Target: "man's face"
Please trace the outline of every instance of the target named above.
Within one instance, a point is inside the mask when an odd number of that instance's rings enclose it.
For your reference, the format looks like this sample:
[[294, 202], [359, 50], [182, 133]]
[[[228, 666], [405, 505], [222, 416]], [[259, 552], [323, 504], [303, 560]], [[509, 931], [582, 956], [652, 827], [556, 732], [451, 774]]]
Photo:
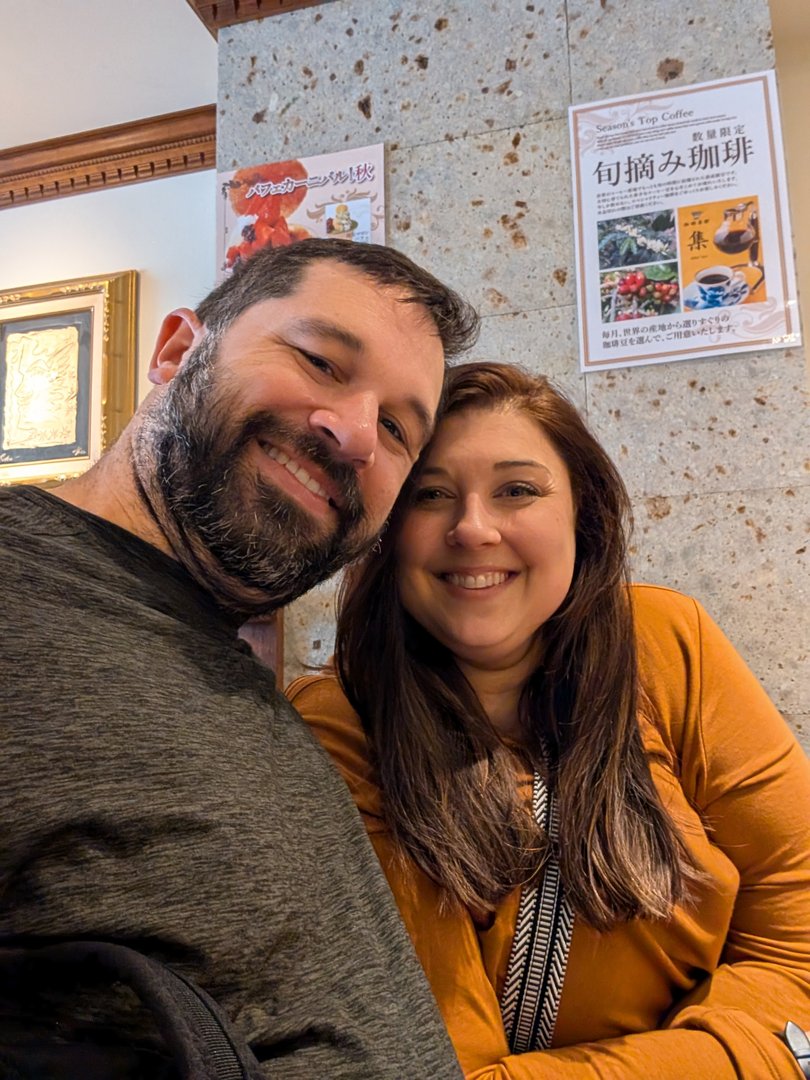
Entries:
[[352, 267], [325, 260], [310, 265], [295, 292], [286, 298], [263, 300], [242, 313], [217, 342], [208, 335], [188, 356], [157, 407], [144, 423], [141, 441], [150, 468], [139, 473], [146, 495], [178, 558], [222, 603], [247, 613], [283, 606], [364, 552], [374, 540], [428, 434], [441, 391], [444, 353], [433, 323], [423, 306], [403, 302], [404, 291], [382, 287]]

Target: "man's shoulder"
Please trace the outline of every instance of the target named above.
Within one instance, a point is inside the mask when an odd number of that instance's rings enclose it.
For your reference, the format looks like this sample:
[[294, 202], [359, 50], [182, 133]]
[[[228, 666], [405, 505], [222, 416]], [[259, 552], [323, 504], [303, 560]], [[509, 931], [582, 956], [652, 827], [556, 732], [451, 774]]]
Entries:
[[80, 526], [61, 516], [58, 500], [37, 489], [17, 487], [13, 488], [0, 488], [0, 557], [3, 567], [3, 589], [5, 609], [7, 616], [16, 596], [21, 599], [24, 609], [50, 590], [49, 582], [64, 578], [72, 561], [70, 549], [81, 550], [81, 546], [75, 538]]
[[0, 487], [0, 521], [4, 530], [16, 526], [23, 528], [31, 526], [41, 525], [58, 520], [58, 512], [59, 500], [38, 488], [20, 485]]
[[26, 559], [34, 559], [38, 554], [44, 555], [56, 548], [62, 553], [72, 546], [81, 547], [80, 538], [87, 537], [99, 528], [104, 529], [106, 523], [45, 490], [28, 486], [0, 487], [0, 547], [7, 552], [19, 551]]

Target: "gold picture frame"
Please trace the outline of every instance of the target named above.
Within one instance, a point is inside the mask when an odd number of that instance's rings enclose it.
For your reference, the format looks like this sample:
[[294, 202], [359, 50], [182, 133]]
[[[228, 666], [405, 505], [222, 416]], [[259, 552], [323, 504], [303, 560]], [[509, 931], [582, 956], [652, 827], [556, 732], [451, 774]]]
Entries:
[[137, 271], [120, 272], [0, 291], [0, 484], [28, 483], [42, 485], [59, 482], [85, 472], [117, 438], [134, 412], [136, 401], [136, 331]]

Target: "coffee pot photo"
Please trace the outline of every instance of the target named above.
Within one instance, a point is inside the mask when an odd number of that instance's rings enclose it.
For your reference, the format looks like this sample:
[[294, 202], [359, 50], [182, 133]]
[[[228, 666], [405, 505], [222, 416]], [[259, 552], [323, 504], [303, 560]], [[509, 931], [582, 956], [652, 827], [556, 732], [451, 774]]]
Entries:
[[716, 247], [725, 254], [732, 255], [747, 253], [747, 262], [734, 264], [733, 269], [738, 271], [749, 266], [759, 274], [754, 281], [748, 281], [749, 290], [752, 294], [764, 281], [764, 267], [759, 260], [760, 239], [759, 230], [759, 216], [756, 209], [749, 210], [754, 204], [751, 200], [723, 210], [723, 222], [714, 234], [713, 241]]

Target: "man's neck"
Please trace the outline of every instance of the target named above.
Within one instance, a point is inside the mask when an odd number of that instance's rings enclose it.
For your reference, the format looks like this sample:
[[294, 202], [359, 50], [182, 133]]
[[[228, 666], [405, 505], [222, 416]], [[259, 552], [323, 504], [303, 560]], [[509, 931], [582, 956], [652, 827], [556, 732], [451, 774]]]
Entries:
[[75, 506], [110, 522], [126, 530], [172, 557], [176, 557], [164, 533], [153, 516], [141, 490], [132, 461], [131, 446], [132, 424], [112, 447], [89, 471], [50, 490], [50, 493]]

